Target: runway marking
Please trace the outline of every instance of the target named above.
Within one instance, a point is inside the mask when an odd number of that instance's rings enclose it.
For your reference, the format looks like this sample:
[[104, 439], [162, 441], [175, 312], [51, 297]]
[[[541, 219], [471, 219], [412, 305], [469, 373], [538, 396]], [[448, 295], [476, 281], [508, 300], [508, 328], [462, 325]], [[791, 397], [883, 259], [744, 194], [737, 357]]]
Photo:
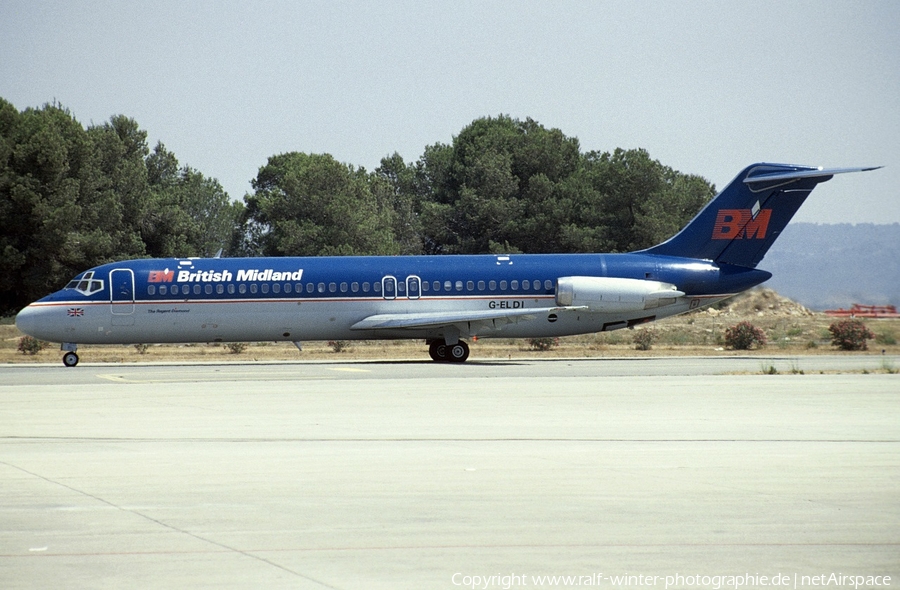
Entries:
[[[244, 374], [224, 375], [206, 375], [191, 377], [160, 379], [162, 378], [129, 378], [121, 375], [111, 374], [96, 374], [97, 378], [117, 383], [134, 384], [188, 383], [242, 382], [259, 382], [261, 378]], [[286, 381], [306, 381], [335, 379], [335, 377], [326, 375], [286, 375], [282, 377], [266, 377], [265, 382]]]
[[[738, 543], [717, 542], [703, 543], [623, 543], [523, 544], [467, 544], [391, 546], [322, 547], [249, 548], [234, 549], [203, 538], [200, 539], [222, 547], [222, 549], [192, 550], [183, 550], [84, 552], [74, 552], [70, 553], [54, 552], [37, 555], [12, 553], [0, 554], [4, 558], [24, 557], [29, 558], [73, 557], [128, 555], [174, 555], [217, 554], [237, 552], [271, 563], [254, 555], [258, 553], [289, 553], [376, 551], [408, 551], [412, 550], [433, 551], [484, 549], [590, 549], [613, 548], [722, 547], [899, 547], [900, 542], [852, 542]], [[186, 533], [191, 536], [197, 536], [190, 533]]]
[[134, 438], [125, 437], [37, 436], [2, 435], [0, 442], [42, 443], [47, 442], [84, 443], [110, 442], [131, 443], [202, 443], [225, 444], [274, 443], [640, 443], [644, 444], [677, 443], [758, 443], [771, 444], [775, 443], [798, 444], [899, 444], [900, 439], [697, 439], [677, 438], [661, 439], [639, 438], [521, 438], [517, 437], [479, 438], [429, 438], [417, 437], [399, 438], [395, 437], [375, 438], [368, 437], [351, 438], [343, 437], [339, 438], [285, 437], [272, 438], [226, 437], [197, 438], [193, 437], [157, 438], [150, 437]]

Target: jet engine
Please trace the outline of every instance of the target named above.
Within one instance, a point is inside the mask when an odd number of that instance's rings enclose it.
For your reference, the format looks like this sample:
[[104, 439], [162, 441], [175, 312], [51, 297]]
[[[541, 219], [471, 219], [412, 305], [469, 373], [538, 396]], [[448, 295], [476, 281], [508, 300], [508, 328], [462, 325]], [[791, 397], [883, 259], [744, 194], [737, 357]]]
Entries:
[[586, 306], [591, 312], [618, 312], [651, 309], [674, 304], [677, 298], [685, 295], [672, 284], [652, 280], [604, 277], [573, 276], [559, 278], [556, 293], [556, 304], [560, 306]]

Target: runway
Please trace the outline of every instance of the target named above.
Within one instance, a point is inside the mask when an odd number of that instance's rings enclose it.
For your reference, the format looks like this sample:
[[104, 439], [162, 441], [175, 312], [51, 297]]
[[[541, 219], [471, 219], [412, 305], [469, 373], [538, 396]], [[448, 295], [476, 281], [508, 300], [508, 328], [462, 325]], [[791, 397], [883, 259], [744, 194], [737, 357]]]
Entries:
[[780, 374], [763, 376], [758, 358], [719, 363], [717, 359], [490, 361], [451, 365], [411, 362], [305, 363], [226, 365], [158, 365], [0, 366], [0, 585], [4, 588], [436, 588], [667, 587], [713, 588], [713, 576], [749, 576], [742, 587], [768, 587], [771, 575], [788, 576], [791, 585], [813, 587], [812, 576], [833, 574], [872, 576], [891, 576], [890, 586], [900, 581], [900, 374], [871, 374], [882, 360], [876, 357], [837, 356], [869, 374], [812, 374], [838, 364], [818, 357], [770, 359]]

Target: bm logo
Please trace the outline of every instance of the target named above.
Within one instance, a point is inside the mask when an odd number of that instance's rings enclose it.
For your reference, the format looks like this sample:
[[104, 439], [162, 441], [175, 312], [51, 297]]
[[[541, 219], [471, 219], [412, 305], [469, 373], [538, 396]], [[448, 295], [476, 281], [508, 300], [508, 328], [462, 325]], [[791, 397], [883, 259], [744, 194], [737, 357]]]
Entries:
[[760, 209], [756, 215], [749, 209], [720, 209], [712, 233], [712, 239], [765, 239], [772, 209]]
[[149, 283], [173, 282], [174, 278], [174, 270], [168, 270], [163, 271], [149, 271], [148, 282]]

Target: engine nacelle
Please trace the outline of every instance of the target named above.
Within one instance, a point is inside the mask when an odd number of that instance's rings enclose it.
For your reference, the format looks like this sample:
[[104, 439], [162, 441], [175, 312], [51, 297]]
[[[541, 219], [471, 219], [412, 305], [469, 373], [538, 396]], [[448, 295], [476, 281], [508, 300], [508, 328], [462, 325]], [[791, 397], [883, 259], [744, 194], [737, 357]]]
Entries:
[[677, 297], [684, 296], [684, 292], [679, 291], [674, 285], [652, 280], [604, 277], [573, 276], [559, 278], [556, 293], [556, 304], [560, 306], [585, 306], [594, 312], [616, 312], [652, 309], [675, 303]]

